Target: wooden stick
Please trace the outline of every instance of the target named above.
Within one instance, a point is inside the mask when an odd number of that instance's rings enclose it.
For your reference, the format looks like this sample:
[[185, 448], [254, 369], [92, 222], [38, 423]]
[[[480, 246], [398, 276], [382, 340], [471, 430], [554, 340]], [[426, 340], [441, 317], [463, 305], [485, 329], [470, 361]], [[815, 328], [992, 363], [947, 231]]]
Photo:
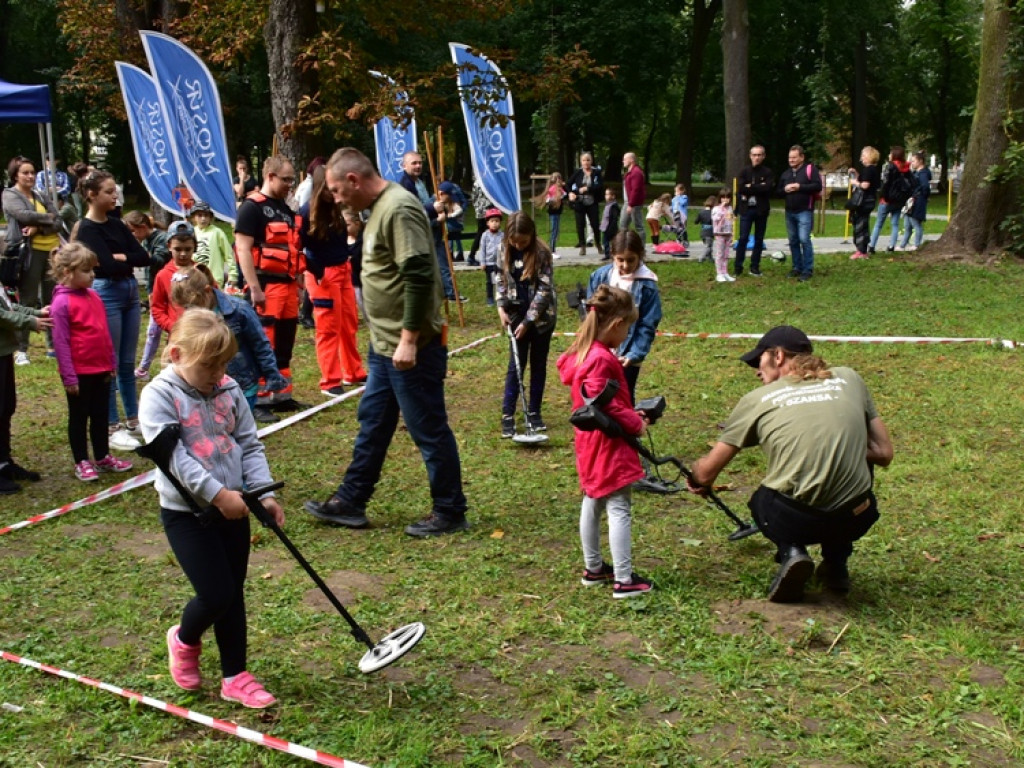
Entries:
[[[446, 219], [442, 224], [442, 235], [446, 258], [451, 278], [461, 328], [465, 327], [464, 313], [460, 299], [448, 237]], [[424, 144], [434, 188], [434, 196], [438, 197], [439, 177], [435, 171], [435, 166], [428, 132], [424, 131]], [[446, 316], [449, 316], [448, 301], [446, 296], [445, 305]], [[439, 151], [441, 146], [441, 136], [439, 127]]]

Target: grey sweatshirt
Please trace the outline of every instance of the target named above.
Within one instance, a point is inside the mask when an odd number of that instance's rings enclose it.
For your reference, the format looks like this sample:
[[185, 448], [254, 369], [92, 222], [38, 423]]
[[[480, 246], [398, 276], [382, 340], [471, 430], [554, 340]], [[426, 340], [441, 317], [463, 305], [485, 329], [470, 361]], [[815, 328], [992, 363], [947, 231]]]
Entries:
[[[143, 390], [140, 397], [139, 417], [140, 427], [147, 442], [152, 441], [168, 424], [181, 424], [181, 438], [173, 453], [170, 469], [202, 506], [209, 505], [220, 489], [241, 490], [273, 483], [262, 442], [258, 440], [255, 420], [239, 386], [231, 377], [225, 377], [210, 396], [205, 396], [191, 386], [168, 365]], [[191, 511], [187, 503], [159, 471], [155, 483], [162, 507], [180, 511]]]

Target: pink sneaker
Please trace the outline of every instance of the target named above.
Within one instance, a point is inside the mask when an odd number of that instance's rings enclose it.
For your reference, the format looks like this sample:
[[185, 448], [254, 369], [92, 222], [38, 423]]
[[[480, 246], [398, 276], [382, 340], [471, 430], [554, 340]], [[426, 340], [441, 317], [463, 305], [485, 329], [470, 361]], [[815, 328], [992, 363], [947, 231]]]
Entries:
[[180, 641], [178, 637], [179, 625], [175, 625], [168, 630], [166, 638], [169, 656], [169, 668], [171, 676], [176, 685], [185, 690], [198, 690], [201, 686], [201, 678], [199, 666], [199, 658], [202, 648], [201, 643], [194, 646], [187, 645]]
[[92, 462], [88, 460], [85, 460], [75, 465], [75, 476], [82, 481], [94, 481], [98, 479], [98, 474]]
[[109, 454], [95, 464], [96, 470], [103, 472], [125, 472], [131, 469], [133, 466], [132, 462], [116, 458]]
[[870, 257], [866, 254], [858, 251], [849, 257], [851, 260], [866, 259]]
[[221, 694], [222, 699], [239, 703], [248, 708], [259, 709], [264, 709], [276, 703], [277, 699], [267, 692], [263, 687], [249, 672], [245, 671], [234, 677], [230, 682], [226, 679], [222, 681]]

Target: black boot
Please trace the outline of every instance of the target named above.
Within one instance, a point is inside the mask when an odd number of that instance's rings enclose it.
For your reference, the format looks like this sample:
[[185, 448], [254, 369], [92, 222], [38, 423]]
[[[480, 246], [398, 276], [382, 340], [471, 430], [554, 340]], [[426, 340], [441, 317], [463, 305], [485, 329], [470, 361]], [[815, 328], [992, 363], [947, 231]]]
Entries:
[[776, 558], [781, 564], [768, 590], [768, 601], [779, 603], [793, 603], [802, 601], [804, 594], [804, 588], [814, 571], [814, 563], [803, 546], [793, 545], [781, 550]]

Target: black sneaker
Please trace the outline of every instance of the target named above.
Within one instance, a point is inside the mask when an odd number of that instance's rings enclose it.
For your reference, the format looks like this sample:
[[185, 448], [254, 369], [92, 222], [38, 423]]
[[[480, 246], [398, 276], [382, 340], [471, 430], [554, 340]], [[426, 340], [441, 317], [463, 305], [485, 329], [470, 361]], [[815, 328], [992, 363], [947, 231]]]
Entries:
[[777, 603], [793, 603], [802, 601], [804, 594], [804, 588], [814, 571], [814, 564], [804, 548], [799, 546], [793, 546], [786, 551], [781, 564], [768, 590], [768, 600]]
[[534, 432], [543, 432], [547, 431], [547, 427], [539, 413], [533, 412], [527, 413], [527, 423]]
[[798, 278], [798, 282], [805, 282], [811, 279], [814, 273], [802, 273]]
[[615, 582], [613, 588], [613, 598], [618, 599], [629, 598], [639, 596], [647, 593], [651, 591], [653, 587], [652, 583], [646, 579], [633, 572], [629, 582]]
[[432, 512], [427, 518], [406, 527], [404, 531], [407, 535], [420, 538], [443, 535], [469, 529], [470, 525], [464, 516], [453, 517]]
[[270, 409], [264, 406], [256, 406], [253, 410], [254, 419], [259, 423], [274, 423], [280, 420]]
[[4, 477], [0, 477], [0, 495], [7, 495], [16, 493], [21, 490], [21, 486], [17, 483]]
[[38, 472], [27, 470], [13, 461], [10, 461], [0, 469], [0, 477], [12, 481], [26, 481], [37, 482], [41, 480], [41, 476]]
[[751, 269], [750, 272], [749, 271], [750, 276], [759, 278], [763, 276], [761, 272], [756, 270]]
[[331, 524], [356, 529], [369, 527], [370, 523], [364, 513], [354, 512], [344, 507], [337, 496], [331, 496], [327, 501], [322, 503], [314, 500], [304, 502], [305, 511], [318, 519]]
[[613, 582], [614, 577], [614, 568], [606, 562], [602, 562], [601, 567], [596, 571], [591, 571], [585, 568], [581, 578], [581, 585], [589, 587]]
[[501, 421], [501, 438], [511, 438], [515, 436], [516, 432], [515, 416], [507, 416], [503, 415]]
[[328, 397], [335, 397], [344, 394], [345, 390], [342, 385], [338, 385], [328, 388], [321, 389], [322, 394]]
[[800, 272], [798, 270], [794, 269], [789, 272], [788, 277], [793, 278], [797, 278], [800, 276]]
[[834, 592], [845, 594], [850, 591], [851, 583], [846, 563], [823, 560], [818, 566], [815, 575], [819, 584]]

